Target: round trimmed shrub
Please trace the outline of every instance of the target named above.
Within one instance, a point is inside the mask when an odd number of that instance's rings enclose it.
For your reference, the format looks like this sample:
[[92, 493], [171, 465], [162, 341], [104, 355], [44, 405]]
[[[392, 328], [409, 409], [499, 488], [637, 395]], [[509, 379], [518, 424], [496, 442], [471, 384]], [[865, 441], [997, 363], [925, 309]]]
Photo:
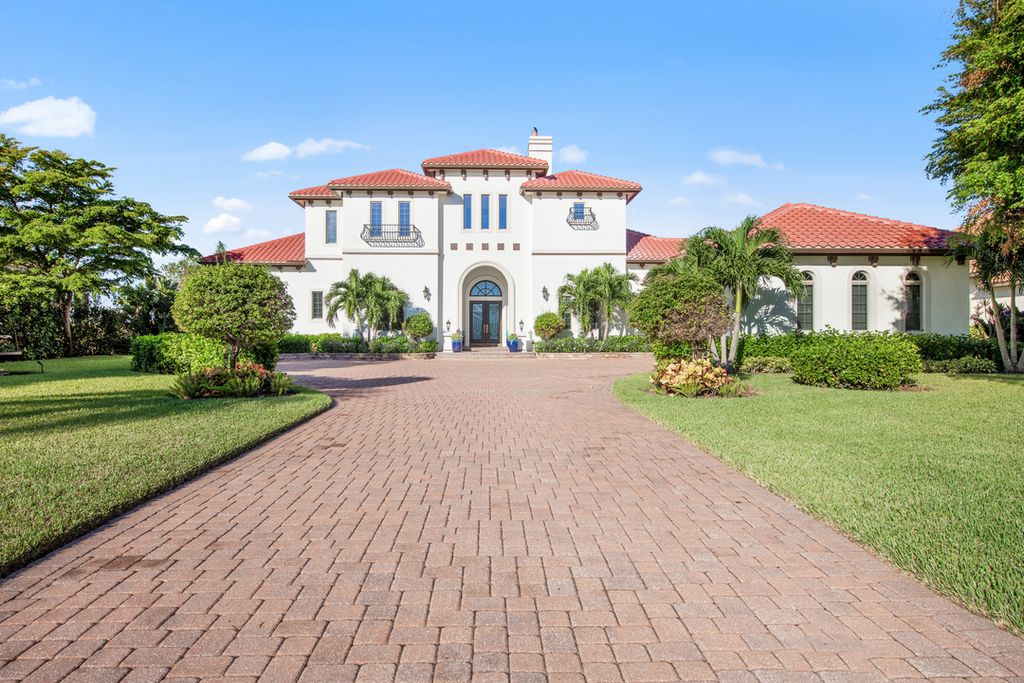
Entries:
[[564, 328], [564, 321], [560, 316], [553, 312], [544, 312], [536, 317], [534, 323], [534, 332], [544, 341], [550, 340], [560, 333]]
[[922, 372], [922, 363], [917, 346], [902, 336], [883, 333], [844, 334], [836, 332], [817, 334], [814, 341], [794, 351], [790, 358], [796, 382], [809, 385], [838, 388], [892, 390], [914, 383], [913, 375]]
[[417, 343], [433, 333], [433, 323], [429, 314], [424, 312], [420, 312], [413, 315], [406, 319], [402, 325], [403, 332], [415, 343]]

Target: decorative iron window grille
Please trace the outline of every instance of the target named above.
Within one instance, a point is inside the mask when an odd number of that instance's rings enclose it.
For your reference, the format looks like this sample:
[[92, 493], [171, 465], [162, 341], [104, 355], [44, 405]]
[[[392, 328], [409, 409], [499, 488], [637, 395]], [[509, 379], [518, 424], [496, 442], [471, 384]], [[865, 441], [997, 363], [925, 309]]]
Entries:
[[577, 202], [571, 206], [567, 219], [569, 226], [576, 230], [597, 230], [599, 226], [593, 210], [582, 203]]
[[421, 247], [425, 244], [420, 230], [413, 225], [401, 224], [364, 224], [361, 237], [368, 245], [375, 247]]

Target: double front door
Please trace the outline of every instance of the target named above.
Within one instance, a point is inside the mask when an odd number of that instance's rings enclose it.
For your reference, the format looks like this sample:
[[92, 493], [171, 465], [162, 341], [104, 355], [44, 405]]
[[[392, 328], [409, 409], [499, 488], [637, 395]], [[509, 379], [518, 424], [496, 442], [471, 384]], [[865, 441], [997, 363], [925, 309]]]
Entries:
[[470, 301], [470, 345], [495, 345], [500, 343], [500, 337], [501, 301]]

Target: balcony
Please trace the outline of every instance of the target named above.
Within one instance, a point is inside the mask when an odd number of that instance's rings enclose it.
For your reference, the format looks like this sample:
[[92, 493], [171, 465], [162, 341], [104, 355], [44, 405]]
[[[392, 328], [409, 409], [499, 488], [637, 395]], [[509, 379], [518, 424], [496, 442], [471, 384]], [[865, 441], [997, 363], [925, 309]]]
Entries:
[[425, 244], [420, 230], [412, 225], [388, 224], [364, 224], [361, 236], [362, 240], [372, 247], [421, 247]]
[[570, 208], [567, 218], [567, 222], [569, 226], [576, 230], [596, 230], [600, 227], [593, 211], [590, 207], [582, 206], [574, 206]]

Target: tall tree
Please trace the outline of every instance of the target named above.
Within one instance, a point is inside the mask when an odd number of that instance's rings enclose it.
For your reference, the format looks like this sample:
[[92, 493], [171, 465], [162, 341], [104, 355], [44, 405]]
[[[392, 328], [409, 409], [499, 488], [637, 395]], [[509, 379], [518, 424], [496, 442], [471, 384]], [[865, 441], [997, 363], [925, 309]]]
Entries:
[[409, 300], [408, 294], [397, 287], [389, 278], [369, 272], [362, 274], [356, 269], [351, 269], [344, 280], [334, 283], [328, 291], [325, 297], [328, 324], [334, 327], [340, 313], [355, 323], [357, 332], [364, 341], [371, 341], [381, 329], [388, 328], [399, 322], [402, 310]]
[[371, 274], [372, 278], [367, 291], [366, 312], [366, 320], [371, 340], [376, 337], [381, 330], [394, 328], [400, 321], [401, 314], [409, 299], [408, 294], [396, 286], [388, 277]]
[[609, 334], [612, 319], [616, 310], [625, 310], [634, 297], [633, 286], [639, 279], [635, 273], [618, 271], [612, 263], [607, 262], [594, 268], [593, 273], [595, 281], [595, 297], [601, 318], [601, 338], [606, 340]]
[[373, 276], [371, 272], [362, 276], [358, 269], [352, 268], [348, 273], [345, 279], [332, 284], [325, 297], [327, 308], [326, 316], [328, 324], [333, 327], [336, 323], [340, 313], [355, 323], [357, 333], [361, 339], [365, 340], [363, 333], [363, 325], [366, 313], [366, 303], [368, 291]]
[[152, 254], [190, 254], [194, 251], [180, 243], [185, 216], [164, 216], [143, 201], [115, 197], [112, 179], [114, 169], [99, 162], [72, 157], [63, 152], [23, 146], [13, 138], [0, 134], [0, 299], [32, 298], [54, 301], [61, 317], [68, 354], [73, 352], [72, 313], [76, 298], [112, 293], [120, 286], [153, 273]]
[[[948, 187], [947, 195], [954, 208], [963, 214], [963, 232], [983, 236], [969, 245], [975, 252], [975, 262], [989, 265], [997, 261], [1014, 261], [1024, 254], [1024, 84], [1024, 2], [1002, 0], [960, 0], [956, 15], [951, 45], [943, 52], [940, 65], [949, 69], [947, 83], [939, 88], [936, 100], [922, 111], [935, 115], [939, 134], [927, 159], [927, 173]], [[1010, 289], [1011, 337], [1008, 351], [1011, 361], [1018, 356], [1016, 333], [1016, 292], [1024, 281], [1021, 268], [1008, 265], [1006, 275]], [[1024, 363], [1018, 359], [1013, 368], [1024, 373]], [[999, 255], [980, 254], [983, 249], [997, 250]]]
[[712, 354], [731, 369], [735, 365], [741, 337], [741, 321], [744, 308], [756, 295], [759, 289], [774, 277], [790, 292], [801, 294], [803, 290], [803, 279], [800, 273], [792, 264], [792, 252], [779, 229], [764, 226], [758, 216], [748, 216], [733, 231], [714, 227], [706, 228], [688, 240], [686, 257], [692, 270], [711, 277], [721, 285], [731, 296], [733, 316], [732, 334], [727, 354], [724, 339], [720, 352], [711, 340]]
[[558, 288], [559, 312], [563, 315], [568, 313], [575, 317], [579, 323], [581, 336], [589, 335], [592, 328], [593, 317], [598, 307], [598, 282], [593, 270], [589, 269], [584, 269], [578, 273], [566, 275], [563, 284]]

